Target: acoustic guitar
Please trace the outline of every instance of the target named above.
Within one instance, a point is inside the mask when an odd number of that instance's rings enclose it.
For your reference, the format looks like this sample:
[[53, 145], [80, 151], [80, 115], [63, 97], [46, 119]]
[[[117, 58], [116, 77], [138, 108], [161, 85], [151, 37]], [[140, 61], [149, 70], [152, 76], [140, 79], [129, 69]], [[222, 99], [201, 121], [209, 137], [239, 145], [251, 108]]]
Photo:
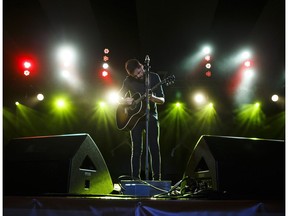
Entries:
[[[118, 105], [117, 109], [116, 110], [116, 120], [117, 126], [119, 130], [132, 130], [140, 119], [144, 116], [146, 115], [146, 104], [142, 102], [146, 97], [146, 93], [142, 94], [138, 93], [133, 94], [132, 97], [134, 100], [132, 104], [130, 105], [121, 105], [123, 104]], [[157, 84], [150, 89], [150, 92], [152, 92], [161, 85], [165, 84], [167, 86], [173, 84], [175, 80], [175, 75], [170, 75], [172, 76], [167, 77]]]

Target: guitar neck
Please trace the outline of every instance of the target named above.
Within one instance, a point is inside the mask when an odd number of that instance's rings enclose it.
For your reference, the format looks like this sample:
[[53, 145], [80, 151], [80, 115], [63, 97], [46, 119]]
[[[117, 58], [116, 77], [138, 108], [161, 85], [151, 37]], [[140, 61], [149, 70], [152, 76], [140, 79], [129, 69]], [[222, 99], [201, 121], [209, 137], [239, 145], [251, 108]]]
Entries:
[[[164, 80], [160, 82], [154, 86], [150, 89], [151, 93], [153, 91], [161, 85], [167, 81], [165, 80]], [[137, 103], [141, 101], [146, 97], [146, 93], [145, 93], [139, 97], [136, 102]]]
[[[171, 84], [172, 83], [174, 83], [175, 77], [174, 75], [170, 76], [158, 83], [149, 90], [152, 92], [161, 85], [165, 83], [167, 86]], [[143, 100], [146, 96], [146, 93], [145, 93], [139, 97], [135, 102], [136, 104]]]

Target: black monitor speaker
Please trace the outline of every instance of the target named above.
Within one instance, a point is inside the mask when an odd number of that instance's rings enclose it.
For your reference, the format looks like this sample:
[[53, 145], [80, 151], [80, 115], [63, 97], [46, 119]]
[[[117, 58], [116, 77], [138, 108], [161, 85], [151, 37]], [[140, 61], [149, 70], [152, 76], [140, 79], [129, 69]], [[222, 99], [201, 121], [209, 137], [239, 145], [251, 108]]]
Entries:
[[201, 192], [204, 194], [208, 194], [213, 191], [221, 197], [234, 198], [251, 198], [280, 199], [284, 198], [285, 192], [285, 140], [272, 140], [252, 138], [203, 135], [196, 144], [189, 159], [183, 178], [186, 178], [186, 183], [181, 184], [183, 190], [190, 187], [187, 182], [193, 183], [193, 193]]
[[4, 156], [3, 167], [3, 187], [5, 195], [56, 194], [110, 194], [113, 190], [113, 185], [111, 177], [103, 157], [95, 143], [89, 134], [75, 134], [34, 137], [27, 137], [12, 139], [3, 149]]

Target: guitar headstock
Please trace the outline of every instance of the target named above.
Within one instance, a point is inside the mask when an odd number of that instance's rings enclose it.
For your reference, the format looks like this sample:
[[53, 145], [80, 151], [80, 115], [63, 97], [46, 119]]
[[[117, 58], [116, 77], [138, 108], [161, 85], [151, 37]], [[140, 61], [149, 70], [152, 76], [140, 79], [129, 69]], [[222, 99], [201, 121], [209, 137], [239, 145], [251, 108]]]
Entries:
[[175, 80], [175, 76], [173, 75], [169, 76], [163, 81], [165, 81], [165, 85], [168, 86], [174, 84]]

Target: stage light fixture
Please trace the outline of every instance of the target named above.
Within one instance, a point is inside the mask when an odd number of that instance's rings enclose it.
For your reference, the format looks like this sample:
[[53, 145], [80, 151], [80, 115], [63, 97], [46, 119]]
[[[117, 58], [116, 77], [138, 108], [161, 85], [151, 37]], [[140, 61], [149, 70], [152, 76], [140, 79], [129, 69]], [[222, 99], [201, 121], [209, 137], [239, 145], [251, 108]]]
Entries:
[[108, 62], [109, 60], [108, 53], [110, 53], [110, 50], [107, 48], [104, 49], [103, 61], [102, 66], [102, 70], [100, 72], [100, 76], [105, 79], [105, 82], [109, 81], [107, 82], [110, 82], [111, 81], [110, 72], [108, 69], [109, 68], [109, 64]]
[[244, 62], [244, 66], [246, 67], [250, 67], [251, 66], [251, 62], [252, 61], [248, 60]]
[[44, 95], [40, 93], [37, 95], [37, 99], [40, 101], [43, 101], [44, 99]]
[[102, 101], [100, 101], [99, 104], [100, 107], [102, 108], [106, 107], [106, 103]]
[[205, 101], [205, 96], [201, 93], [197, 93], [196, 95], [195, 93], [194, 99], [197, 104], [203, 104]]
[[206, 71], [205, 75], [208, 77], [211, 77], [212, 76], [212, 72], [210, 71]]
[[275, 94], [273, 95], [272, 95], [271, 99], [273, 102], [277, 102], [279, 100], [279, 96]]
[[109, 103], [114, 104], [118, 104], [120, 99], [120, 97], [118, 91], [113, 91], [109, 92], [107, 97], [109, 102]]
[[245, 52], [244, 50], [241, 54], [242, 58], [245, 59], [252, 57], [251, 56], [251, 52], [247, 50]]
[[69, 71], [65, 70], [62, 70], [61, 72], [61, 76], [65, 78], [69, 78], [70, 76], [70, 75]]
[[30, 71], [28, 70], [24, 70], [24, 74], [25, 76], [29, 76], [30, 75]]
[[252, 78], [254, 75], [254, 71], [250, 69], [246, 69], [248, 70], [244, 70], [245, 79], [250, 78]]
[[212, 68], [211, 67], [211, 63], [208, 63], [204, 66], [208, 69]]
[[105, 62], [109, 60], [109, 57], [106, 55], [103, 56], [103, 61]]
[[109, 64], [107, 63], [103, 63], [102, 67], [105, 69], [107, 69], [109, 66]]
[[101, 73], [102, 77], [105, 77], [103, 78], [108, 77], [109, 74], [107, 70], [103, 70]]
[[260, 103], [258, 102], [257, 102], [254, 104], [255, 108], [259, 108], [260, 107]]
[[57, 56], [58, 60], [59, 64], [60, 62], [61, 67], [65, 67], [66, 68], [71, 66], [75, 64], [77, 53], [76, 55], [76, 50], [71, 46], [63, 46], [59, 48]]
[[60, 100], [57, 100], [56, 104], [58, 108], [63, 108], [65, 105], [65, 101], [62, 99], [58, 99]]
[[180, 108], [181, 107], [181, 103], [179, 102], [178, 102], [174, 105], [178, 108]]
[[31, 73], [32, 67], [32, 63], [31, 61], [26, 59], [26, 60], [22, 62], [22, 67], [21, 71], [22, 70], [24, 75], [27, 76], [29, 76]]
[[27, 61], [26, 61], [23, 63], [24, 67], [24, 68], [29, 69], [31, 66], [31, 62]]
[[210, 61], [211, 60], [211, 56], [210, 55], [206, 55], [205, 58], [206, 61]]
[[203, 51], [206, 55], [207, 54], [211, 53], [211, 47], [207, 46], [206, 45], [203, 49]]

